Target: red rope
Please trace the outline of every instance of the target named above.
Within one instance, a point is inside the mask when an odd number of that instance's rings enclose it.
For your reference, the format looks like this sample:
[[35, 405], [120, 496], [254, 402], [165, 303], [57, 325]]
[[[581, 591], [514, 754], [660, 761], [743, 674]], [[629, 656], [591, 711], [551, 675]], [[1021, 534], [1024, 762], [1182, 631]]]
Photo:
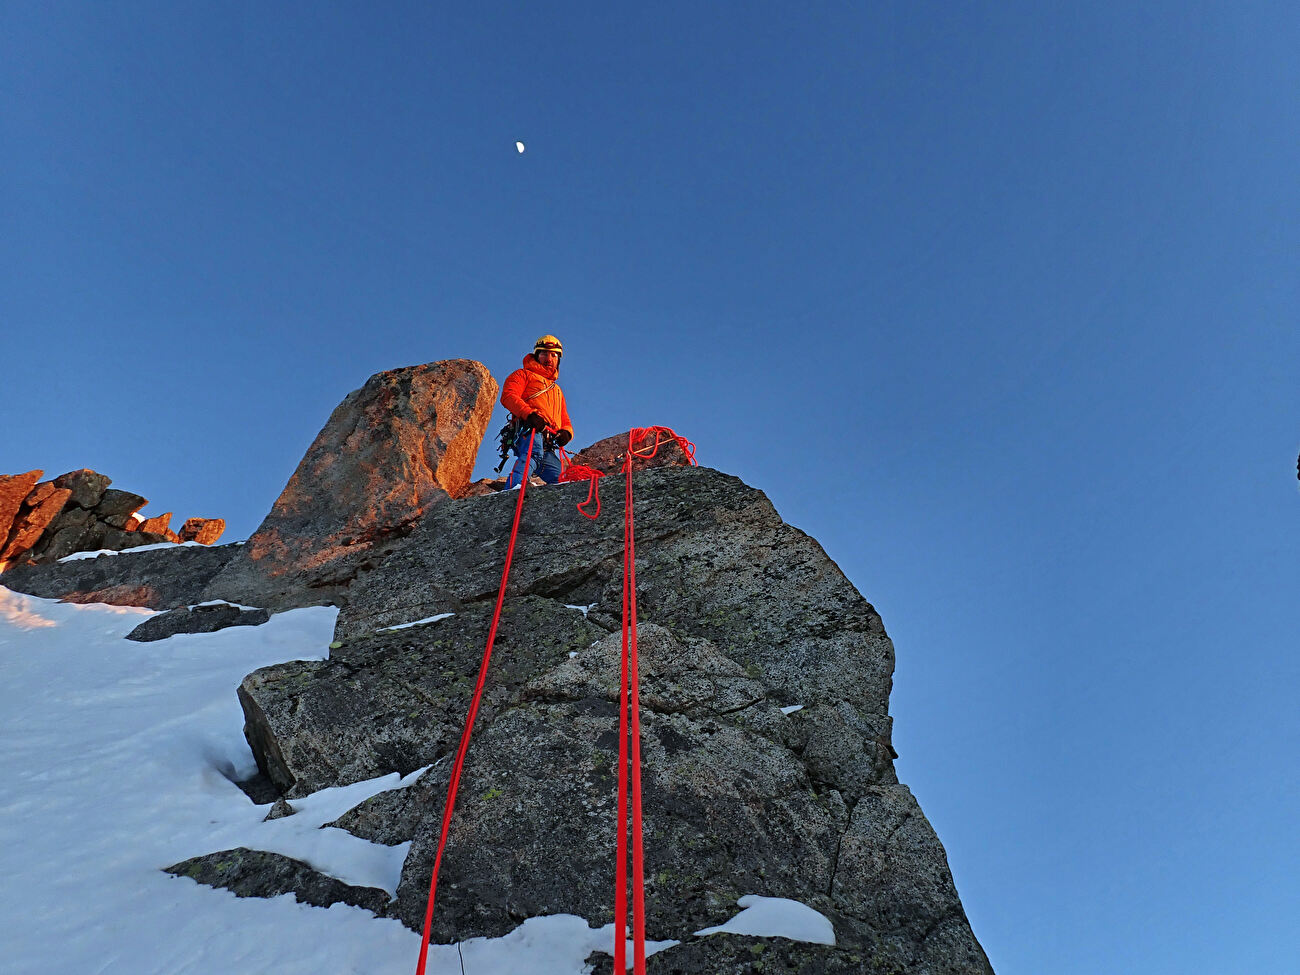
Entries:
[[535, 430], [531, 436], [527, 457], [531, 460], [526, 466], [521, 483], [496, 605], [474, 692], [451, 773], [445, 802], [439, 843], [433, 868], [416, 975], [424, 975], [429, 944], [440, 865], [446, 844], [460, 778], [473, 727], [483, 690], [499, 622], [517, 537], [524, 498], [529, 479], [528, 467], [531, 463], [533, 443], [537, 434]]
[[[643, 832], [635, 562], [633, 475], [634, 458], [648, 459], [656, 456], [661, 446], [674, 441], [694, 466], [696, 446], [665, 426], [631, 429], [622, 469], [625, 474], [625, 533], [620, 704], [618, 827], [616, 858], [614, 973], [626, 972], [628, 885], [628, 803], [630, 790], [631, 810], [631, 862], [634, 975], [646, 975]], [[527, 469], [521, 483], [495, 610], [477, 681], [448, 786], [439, 843], [432, 874], [417, 975], [425, 973], [440, 864], [445, 849], [459, 781], [486, 678], [515, 547], [528, 477]], [[577, 506], [580, 513], [593, 520], [600, 515], [598, 480], [604, 473], [588, 466], [572, 464], [562, 447], [559, 454], [565, 467], [560, 481], [590, 480], [588, 499]], [[655, 441], [648, 447], [637, 447], [653, 433]], [[536, 434], [534, 430], [527, 455], [531, 459]], [[597, 507], [594, 514], [584, 510], [594, 500]]]
[[[597, 520], [601, 509], [599, 494], [598, 478], [604, 476], [604, 472], [586, 465], [572, 463], [564, 449], [560, 446], [559, 451], [564, 469], [559, 479], [562, 482], [576, 481], [585, 479], [589, 480], [589, 492], [586, 500], [576, 506], [579, 513], [591, 520]], [[595, 508], [594, 514], [586, 510], [592, 502], [594, 498]]]
[[[635, 456], [646, 460], [655, 456], [661, 446], [669, 442], [675, 442], [690, 462], [691, 466], [698, 466], [695, 457], [696, 445], [677, 434], [670, 427], [660, 426], [654, 426], [646, 428], [635, 428], [629, 432], [628, 457], [625, 461], [624, 469], [630, 471], [631, 457]], [[635, 449], [635, 445], [647, 439], [652, 432], [655, 437], [654, 443], [648, 448]]]

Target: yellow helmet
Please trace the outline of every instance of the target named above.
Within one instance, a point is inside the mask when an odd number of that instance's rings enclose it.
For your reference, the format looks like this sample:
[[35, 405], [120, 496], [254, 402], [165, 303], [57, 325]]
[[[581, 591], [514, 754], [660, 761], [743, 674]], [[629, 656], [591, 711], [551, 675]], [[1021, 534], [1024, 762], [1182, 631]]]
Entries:
[[562, 344], [558, 338], [553, 335], [544, 335], [537, 339], [534, 348], [534, 353], [545, 351], [555, 352], [559, 358], [563, 356], [563, 349]]

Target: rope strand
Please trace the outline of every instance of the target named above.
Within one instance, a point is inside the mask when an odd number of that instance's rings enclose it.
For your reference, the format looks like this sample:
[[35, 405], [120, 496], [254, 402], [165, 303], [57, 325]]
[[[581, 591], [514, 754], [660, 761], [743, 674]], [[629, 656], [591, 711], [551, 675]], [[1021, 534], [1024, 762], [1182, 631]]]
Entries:
[[[517, 538], [524, 498], [529, 479], [527, 467], [521, 482], [504, 567], [493, 617], [479, 671], [477, 681], [450, 776], [441, 825], [441, 832], [432, 873], [416, 975], [424, 975], [426, 966], [440, 866], [447, 840], [463, 765], [484, 686], [499, 622]], [[527, 455], [531, 465], [532, 450], [536, 435], [535, 430], [531, 436]]]

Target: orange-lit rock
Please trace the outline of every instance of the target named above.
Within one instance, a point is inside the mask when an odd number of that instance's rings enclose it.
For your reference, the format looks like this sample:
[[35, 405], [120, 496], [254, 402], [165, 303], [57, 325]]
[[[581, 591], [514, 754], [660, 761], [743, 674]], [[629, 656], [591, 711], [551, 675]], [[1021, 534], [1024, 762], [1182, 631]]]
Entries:
[[57, 487], [51, 482], [40, 482], [24, 501], [14, 519], [7, 544], [0, 554], [0, 561], [17, 561], [39, 540], [45, 529], [63, 509], [72, 494], [72, 490]]
[[43, 471], [37, 469], [23, 474], [9, 475], [0, 475], [0, 552], [5, 548], [15, 519], [24, 501], [38, 482]]
[[184, 542], [193, 541], [205, 545], [214, 544], [224, 532], [226, 526], [224, 519], [211, 519], [194, 517], [186, 520], [179, 533], [180, 540]]
[[169, 523], [172, 516], [172, 512], [168, 512], [161, 515], [144, 520], [135, 530], [141, 532], [153, 533], [157, 534], [164, 535], [169, 531]]
[[497, 384], [482, 363], [460, 358], [377, 373], [339, 404], [308, 450], [267, 517], [230, 564], [210, 585], [207, 596], [275, 608], [335, 601], [359, 571], [373, 564], [410, 532], [427, 507], [467, 490], [474, 462], [496, 400]]

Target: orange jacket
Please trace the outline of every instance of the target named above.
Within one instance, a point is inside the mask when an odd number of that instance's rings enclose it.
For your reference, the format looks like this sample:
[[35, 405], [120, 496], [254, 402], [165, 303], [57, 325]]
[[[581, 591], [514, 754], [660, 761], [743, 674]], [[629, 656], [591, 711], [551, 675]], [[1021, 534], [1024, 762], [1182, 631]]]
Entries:
[[529, 354], [523, 358], [523, 367], [509, 375], [502, 388], [501, 404], [515, 416], [522, 420], [535, 411], [539, 412], [552, 428], [573, 433], [563, 393], [556, 382], [558, 370], [547, 370]]

